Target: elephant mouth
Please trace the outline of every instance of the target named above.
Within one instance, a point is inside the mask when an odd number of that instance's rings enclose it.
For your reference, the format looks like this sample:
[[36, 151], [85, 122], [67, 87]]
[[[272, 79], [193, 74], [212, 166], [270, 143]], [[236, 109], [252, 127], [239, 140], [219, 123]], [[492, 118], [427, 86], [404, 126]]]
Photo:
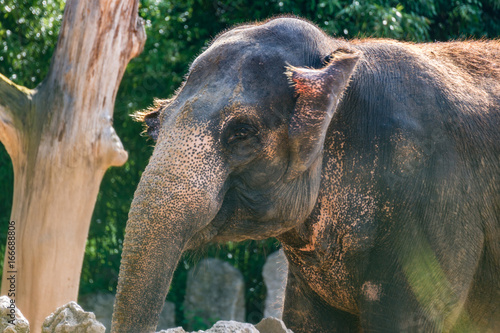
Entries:
[[213, 219], [204, 227], [193, 235], [186, 245], [184, 250], [191, 250], [199, 248], [209, 243], [213, 242], [217, 242], [221, 232], [233, 214], [233, 210], [228, 210], [226, 205], [222, 205], [222, 206]]
[[211, 222], [204, 228], [195, 234], [187, 243], [184, 250], [193, 250], [201, 247], [215, 240], [220, 228], [218, 228]]
[[[211, 222], [210, 224], [201, 230], [192, 237], [188, 242], [184, 250], [194, 250], [199, 248], [210, 243], [222, 243], [230, 241], [237, 242], [251, 239], [254, 240], [260, 240], [275, 236], [274, 234], [270, 235], [265, 234], [248, 234], [240, 232], [232, 232], [230, 226], [218, 226]], [[237, 224], [247, 225], [251, 223], [250, 222], [241, 221], [241, 222]]]
[[275, 237], [279, 234], [288, 230], [284, 230], [274, 223], [266, 223], [259, 228], [255, 228], [256, 221], [245, 218], [226, 221], [222, 221], [217, 219], [212, 220], [208, 225], [194, 235], [188, 242], [184, 250], [194, 250], [210, 243], [238, 242], [248, 240], [263, 240], [271, 237]]
[[288, 225], [278, 222], [281, 220], [275, 218], [276, 212], [274, 207], [270, 205], [268, 201], [262, 200], [261, 198], [255, 199], [255, 196], [251, 196], [245, 195], [240, 192], [231, 189], [225, 193], [223, 201], [219, 210], [213, 219], [204, 227], [195, 233], [187, 243], [184, 250], [192, 250], [201, 247], [209, 243], [221, 243], [230, 241], [237, 242], [251, 239], [254, 240], [262, 240], [271, 237], [275, 237], [295, 225], [293, 224]]
[[245, 213], [243, 209], [229, 209], [228, 206], [223, 206], [218, 213], [210, 223], [193, 235], [186, 245], [185, 250], [191, 250], [196, 249], [210, 243], [221, 243], [231, 241], [235, 241], [236, 242], [251, 239], [256, 240], [265, 239], [271, 236], [266, 233], [262, 228], [255, 228], [256, 221], [253, 219], [249, 219], [248, 213]]

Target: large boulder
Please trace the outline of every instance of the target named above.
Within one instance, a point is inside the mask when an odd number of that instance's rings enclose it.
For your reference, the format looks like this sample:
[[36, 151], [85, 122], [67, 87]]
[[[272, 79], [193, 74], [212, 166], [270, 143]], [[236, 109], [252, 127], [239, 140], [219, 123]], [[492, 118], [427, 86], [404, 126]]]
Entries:
[[263, 277], [267, 292], [265, 303], [264, 317], [273, 317], [281, 319], [282, 317], [285, 293], [285, 289], [287, 281], [288, 267], [288, 262], [282, 249], [273, 253], [267, 257], [266, 262], [263, 268]]
[[0, 296], [0, 332], [9, 333], [29, 333], [29, 323], [16, 306], [14, 302], [10, 298], [6, 296]]
[[42, 328], [42, 333], [104, 333], [105, 329], [104, 325], [97, 321], [95, 315], [90, 312], [86, 312], [75, 302], [72, 302], [60, 307], [53, 313], [45, 319]]
[[184, 303], [184, 315], [188, 323], [192, 323], [186, 328], [193, 329], [193, 323], [202, 323], [207, 326], [218, 320], [233, 320], [242, 322], [245, 321], [245, 312], [244, 281], [241, 272], [228, 263], [218, 259], [209, 258], [201, 261], [192, 269], [188, 273], [186, 292]]

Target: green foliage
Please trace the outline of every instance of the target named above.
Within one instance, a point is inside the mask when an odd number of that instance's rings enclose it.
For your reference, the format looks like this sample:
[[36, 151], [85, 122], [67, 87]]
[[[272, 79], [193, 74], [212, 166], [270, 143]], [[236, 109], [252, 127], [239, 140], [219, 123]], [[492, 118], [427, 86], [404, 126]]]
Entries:
[[18, 84], [32, 88], [46, 76], [54, 48], [57, 42], [58, 35], [63, 15], [65, 0], [46, 0], [40, 1], [18, 0], [0, 0], [0, 72]]
[[[316, 23], [331, 35], [342, 38], [384, 37], [413, 41], [441, 41], [460, 38], [497, 38], [500, 33], [500, 2], [496, 0], [371, 0], [316, 0], [308, 1], [278, 0], [185, 0], [141, 0], [140, 14], [146, 21], [147, 42], [143, 53], [129, 64], [117, 96], [114, 118], [114, 126], [125, 147], [129, 152], [129, 158], [124, 167], [109, 169], [103, 180], [92, 220], [81, 279], [80, 293], [84, 294], [98, 290], [115, 291], [124, 231], [128, 210], [137, 184], [151, 154], [153, 142], [139, 136], [141, 125], [133, 122], [128, 114], [151, 105], [154, 97], [167, 98], [182, 82], [190, 63], [218, 33], [242, 22], [266, 19], [278, 15], [299, 15]], [[0, 0], [0, 72], [19, 84], [32, 88], [41, 81], [48, 71], [52, 52], [56, 43], [64, 6], [64, 0]], [[256, 322], [260, 319], [265, 291], [261, 276], [265, 255], [277, 249], [278, 245], [274, 239], [262, 242], [231, 243], [220, 246], [210, 246], [201, 254], [187, 254], [175, 274], [168, 299], [177, 303], [177, 319], [182, 323], [182, 307], [187, 271], [200, 256], [216, 257], [229, 261], [242, 271], [247, 287], [247, 309], [249, 322]], [[5, 230], [9, 219], [12, 200], [13, 173], [9, 158], [2, 146], [0, 150], [0, 230]], [[4, 254], [5, 233], [0, 231], [0, 260]]]
[[12, 200], [14, 177], [11, 162], [9, 156], [5, 150], [4, 146], [0, 144], [0, 189], [0, 238], [0, 277], [3, 271], [3, 261], [7, 237], [7, 230], [10, 217], [10, 212], [12, 204]]
[[[190, 316], [190, 322], [188, 327], [194, 331], [203, 330], [205, 330], [213, 326], [217, 321], [222, 320], [222, 318], [216, 318], [218, 317], [212, 318], [212, 317], [207, 319], [203, 317], [200, 317], [195, 314], [193, 315], [194, 312], [189, 311]], [[184, 324], [181, 326], [186, 327]]]

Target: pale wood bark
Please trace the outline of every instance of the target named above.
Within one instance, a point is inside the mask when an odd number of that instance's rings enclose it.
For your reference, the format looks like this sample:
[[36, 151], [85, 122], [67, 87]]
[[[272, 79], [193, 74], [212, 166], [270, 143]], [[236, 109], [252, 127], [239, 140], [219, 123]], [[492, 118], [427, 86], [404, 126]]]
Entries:
[[[127, 159], [127, 154], [112, 126], [113, 108], [118, 87], [128, 62], [141, 52], [146, 38], [142, 23], [137, 14], [139, 0], [67, 0], [58, 44], [54, 53], [49, 73], [43, 82], [33, 91], [16, 85], [0, 75], [0, 138], [12, 159], [14, 170], [14, 194], [11, 220], [16, 222], [16, 304], [30, 322], [31, 332], [40, 332], [44, 318], [58, 307], [77, 298], [80, 275], [90, 220], [101, 180], [108, 166], [121, 166]], [[3, 279], [2, 294], [7, 294], [9, 286]], [[10, 267], [4, 264], [4, 278]]]

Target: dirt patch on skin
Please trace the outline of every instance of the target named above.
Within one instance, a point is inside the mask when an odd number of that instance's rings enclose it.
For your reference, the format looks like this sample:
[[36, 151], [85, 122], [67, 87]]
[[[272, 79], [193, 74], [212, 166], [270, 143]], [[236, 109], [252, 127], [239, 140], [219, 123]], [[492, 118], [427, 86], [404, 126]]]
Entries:
[[376, 284], [370, 281], [368, 281], [363, 284], [362, 289], [363, 294], [367, 300], [372, 301], [379, 301], [381, 296], [382, 290], [382, 288], [380, 284]]

